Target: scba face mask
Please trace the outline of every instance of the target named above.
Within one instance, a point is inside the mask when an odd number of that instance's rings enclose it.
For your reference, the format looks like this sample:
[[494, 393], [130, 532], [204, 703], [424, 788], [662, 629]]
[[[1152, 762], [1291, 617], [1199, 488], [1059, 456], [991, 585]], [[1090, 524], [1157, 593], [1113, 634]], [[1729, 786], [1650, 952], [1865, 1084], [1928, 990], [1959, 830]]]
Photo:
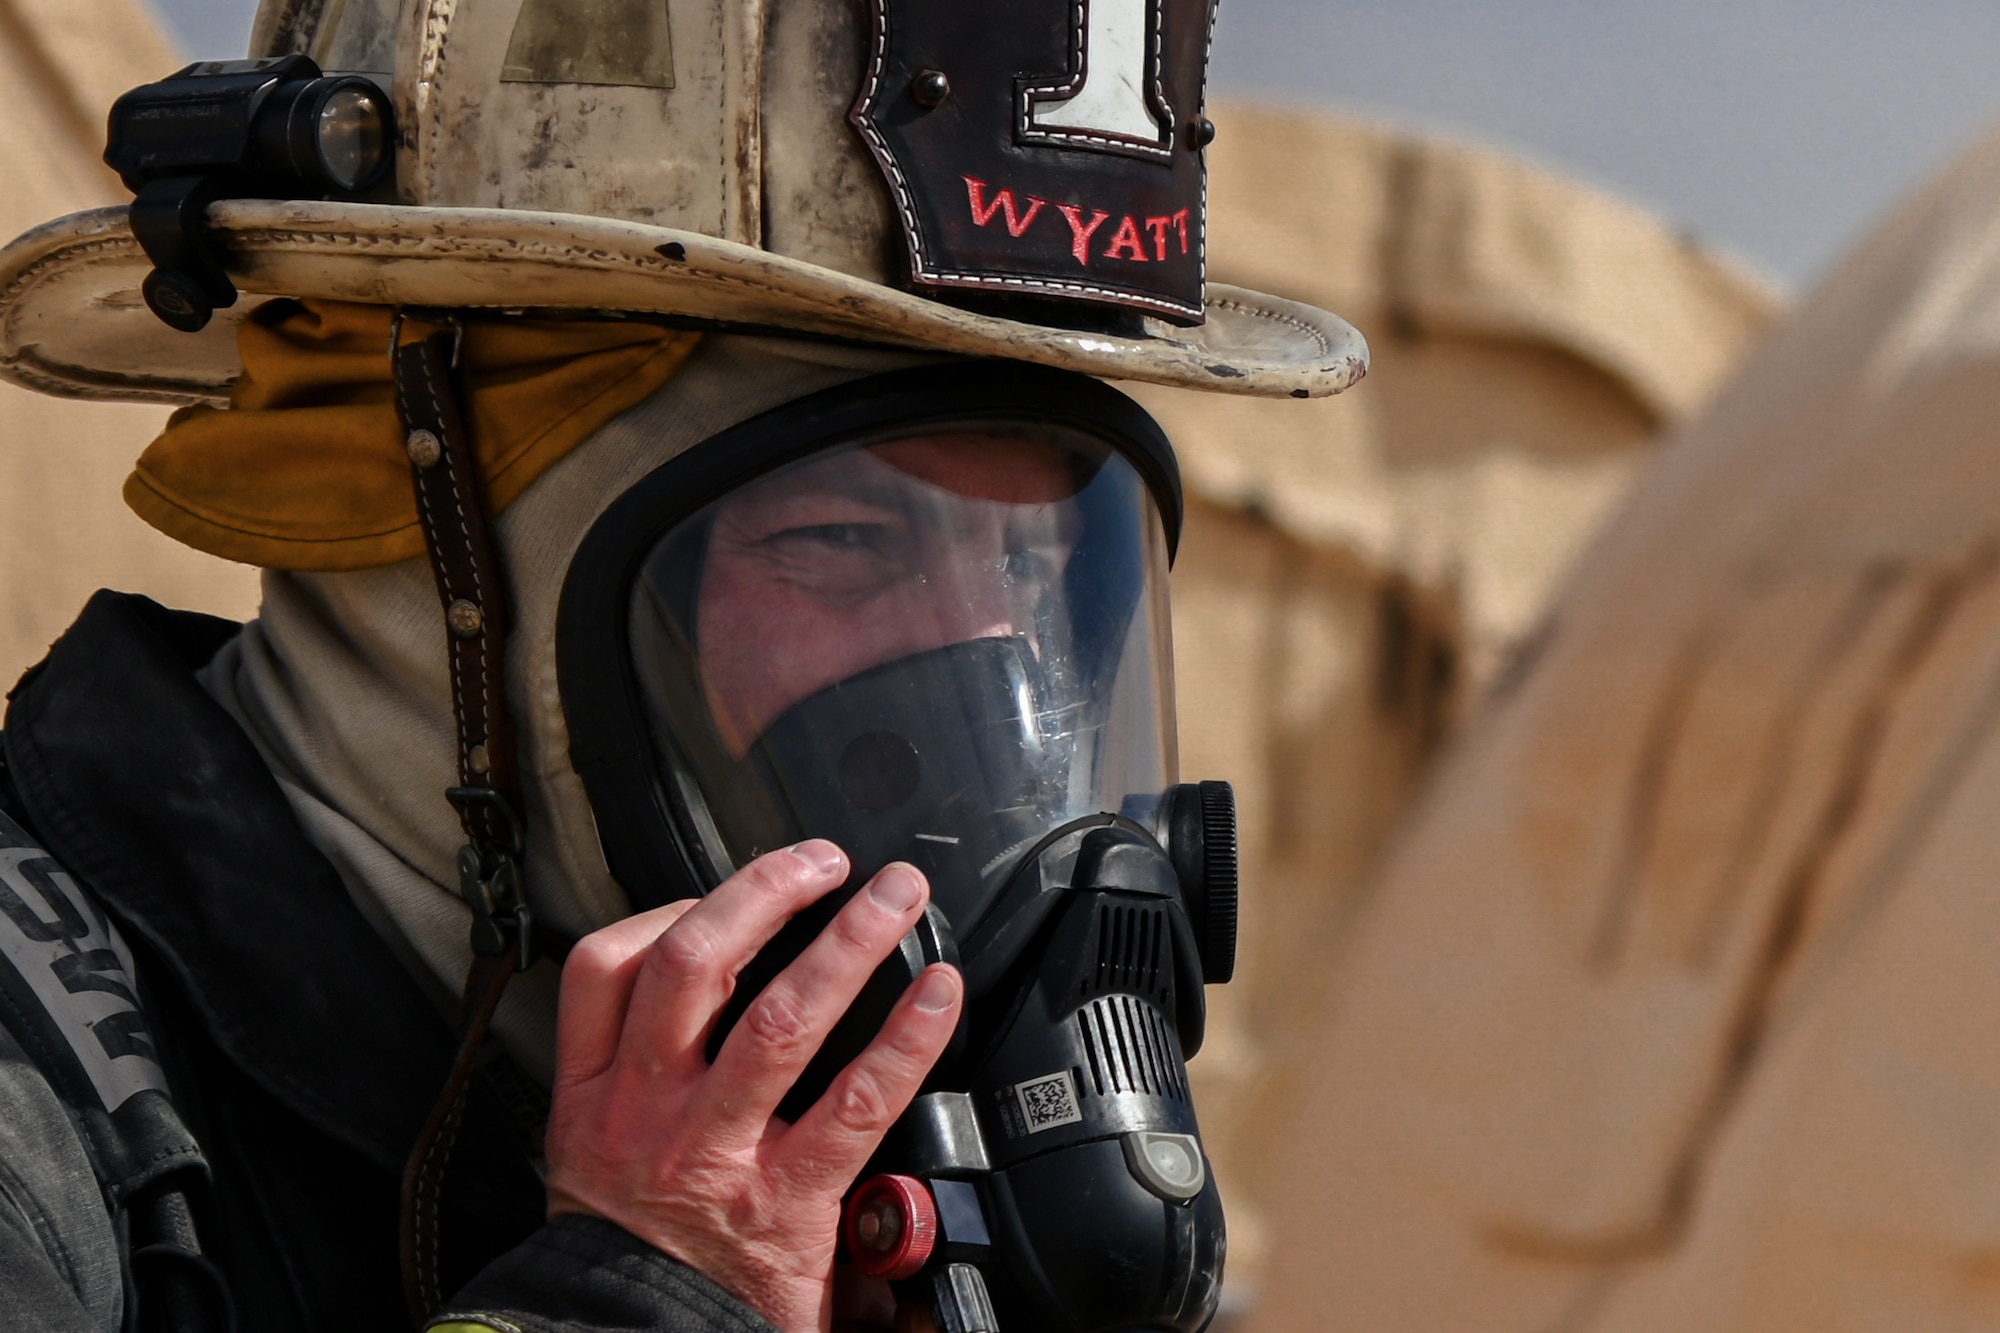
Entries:
[[815, 835], [842, 845], [854, 864], [850, 885], [792, 923], [745, 972], [714, 1040], [872, 874], [895, 859], [915, 864], [933, 886], [926, 919], [874, 978], [780, 1109], [794, 1118], [867, 1043], [910, 980], [932, 961], [954, 962], [967, 978], [966, 1013], [950, 1050], [850, 1201], [845, 1244], [864, 1271], [923, 1286], [945, 1329], [1200, 1330], [1218, 1305], [1224, 1241], [1221, 1207], [1201, 1146], [1184, 1064], [1202, 1042], [1205, 982], [1226, 980], [1233, 965], [1236, 893], [1234, 812], [1225, 784], [1176, 785], [1167, 575], [1182, 513], [1177, 468], [1160, 429], [1129, 399], [1085, 377], [998, 362], [901, 371], [812, 396], [727, 431], [660, 468], [614, 503], [585, 539], [565, 584], [557, 642], [564, 707], [611, 869], [641, 908], [706, 892], [757, 855]]

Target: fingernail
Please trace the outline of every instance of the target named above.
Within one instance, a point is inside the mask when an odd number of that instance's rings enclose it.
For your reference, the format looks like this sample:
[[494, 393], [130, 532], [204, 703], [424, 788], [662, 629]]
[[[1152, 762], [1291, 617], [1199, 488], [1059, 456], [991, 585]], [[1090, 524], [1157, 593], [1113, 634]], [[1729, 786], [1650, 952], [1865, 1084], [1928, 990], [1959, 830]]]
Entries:
[[957, 1000], [959, 992], [959, 982], [954, 972], [947, 968], [933, 968], [925, 972], [916, 983], [913, 1003], [917, 1009], [933, 1013], [946, 1011], [952, 1007]]
[[821, 874], [830, 874], [840, 869], [844, 859], [843, 853], [834, 843], [823, 839], [808, 839], [792, 846], [788, 850]]
[[919, 873], [911, 867], [898, 863], [885, 868], [871, 881], [868, 891], [873, 900], [890, 912], [901, 913], [917, 905], [923, 898], [925, 885]]

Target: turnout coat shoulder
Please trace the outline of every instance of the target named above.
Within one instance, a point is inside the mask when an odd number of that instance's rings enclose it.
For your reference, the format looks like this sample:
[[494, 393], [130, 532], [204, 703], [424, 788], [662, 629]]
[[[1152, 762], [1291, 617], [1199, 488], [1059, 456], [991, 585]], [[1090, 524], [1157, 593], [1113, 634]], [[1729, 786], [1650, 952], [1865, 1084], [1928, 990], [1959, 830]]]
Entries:
[[[10, 695], [0, 747], [0, 846], [9, 828], [96, 913], [130, 970], [155, 1089], [145, 1102], [182, 1140], [147, 1124], [140, 1155], [165, 1153], [154, 1168], [181, 1167], [202, 1252], [227, 1283], [240, 1329], [311, 1331], [407, 1328], [397, 1255], [397, 1192], [404, 1159], [450, 1066], [454, 1034], [353, 904], [333, 867], [307, 839], [251, 742], [193, 676], [238, 630], [233, 623], [165, 609], [141, 597], [102, 592]], [[766, 1324], [706, 1279], [609, 1224], [575, 1217], [547, 1223], [531, 1128], [483, 1078], [475, 1083], [441, 1203], [441, 1268], [447, 1290], [460, 1288], [442, 1323], [468, 1328], [759, 1333]], [[57, 1052], [27, 1052], [13, 1014], [0, 1038], [0, 1297], [28, 1320], [8, 1327], [57, 1330], [133, 1328], [118, 1167], [92, 1148], [91, 1117], [105, 1115]]]

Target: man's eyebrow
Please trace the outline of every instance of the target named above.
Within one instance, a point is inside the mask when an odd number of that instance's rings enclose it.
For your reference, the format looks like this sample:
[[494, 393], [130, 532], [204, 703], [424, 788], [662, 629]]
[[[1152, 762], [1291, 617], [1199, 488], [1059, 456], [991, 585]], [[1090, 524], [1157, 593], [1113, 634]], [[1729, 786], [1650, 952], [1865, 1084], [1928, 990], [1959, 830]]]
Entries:
[[775, 488], [769, 496], [755, 496], [754, 501], [759, 508], [806, 502], [818, 498], [844, 500], [877, 505], [898, 512], [908, 507], [904, 502], [914, 494], [909, 483], [914, 480], [893, 474], [872, 476], [847, 473], [827, 478], [801, 479], [796, 487]]

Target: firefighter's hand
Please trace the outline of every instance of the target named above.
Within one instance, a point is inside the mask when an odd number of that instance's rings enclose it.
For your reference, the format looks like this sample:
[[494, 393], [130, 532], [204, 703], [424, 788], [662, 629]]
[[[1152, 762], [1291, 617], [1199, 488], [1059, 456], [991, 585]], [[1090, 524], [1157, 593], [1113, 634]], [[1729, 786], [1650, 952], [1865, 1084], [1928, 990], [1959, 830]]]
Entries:
[[[835, 1248], [843, 1196], [944, 1049], [957, 1021], [963, 982], [947, 965], [932, 966], [911, 986], [878, 1036], [795, 1126], [774, 1117], [775, 1108], [873, 971], [917, 921], [929, 894], [923, 875], [901, 863], [884, 869], [747, 1009], [710, 1066], [703, 1053], [712, 1027], [742, 968], [791, 916], [845, 881], [847, 860], [831, 843], [815, 840], [761, 857], [705, 898], [636, 915], [583, 939], [571, 953], [563, 972], [554, 1091], [547, 1143], [549, 1211], [608, 1219], [708, 1276], [785, 1333], [825, 1333], [835, 1320]], [[842, 1309], [842, 1319], [874, 1311]]]

